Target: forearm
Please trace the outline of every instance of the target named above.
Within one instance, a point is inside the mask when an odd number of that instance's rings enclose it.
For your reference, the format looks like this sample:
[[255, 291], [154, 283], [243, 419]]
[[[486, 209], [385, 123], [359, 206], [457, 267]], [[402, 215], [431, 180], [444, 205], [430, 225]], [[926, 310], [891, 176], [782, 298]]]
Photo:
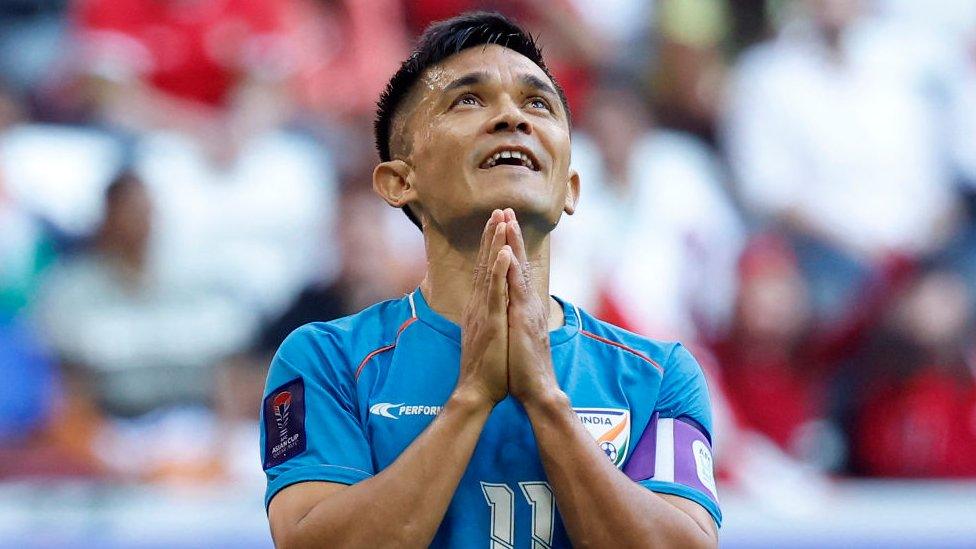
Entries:
[[454, 393], [436, 419], [392, 464], [374, 477], [351, 486], [319, 502], [290, 530], [287, 545], [302, 547], [324, 546], [335, 547], [424, 547], [430, 544], [467, 466], [492, 406], [463, 394]]
[[717, 543], [693, 518], [658, 495], [632, 481], [613, 465], [598, 447], [576, 416], [565, 394], [559, 391], [524, 405], [533, 427], [541, 459], [555, 496], [561, 517], [574, 546], [583, 547], [637, 546], [642, 547], [713, 547]]

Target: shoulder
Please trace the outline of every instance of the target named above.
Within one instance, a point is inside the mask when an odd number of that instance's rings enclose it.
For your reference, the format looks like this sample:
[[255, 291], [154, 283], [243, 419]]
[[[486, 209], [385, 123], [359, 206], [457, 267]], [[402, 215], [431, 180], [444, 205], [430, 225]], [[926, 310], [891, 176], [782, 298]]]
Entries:
[[652, 339], [638, 334], [597, 318], [580, 308], [576, 308], [579, 314], [580, 330], [581, 336], [605, 345], [615, 347], [621, 351], [633, 354], [656, 367], [664, 373], [673, 352], [680, 344], [676, 342], [671, 342]]
[[662, 379], [656, 407], [663, 417], [678, 417], [687, 416], [704, 426], [707, 432], [711, 432], [711, 416], [707, 385], [703, 371], [697, 360], [682, 343], [675, 341], [664, 341], [648, 338], [596, 318], [577, 308], [580, 318], [580, 335], [607, 346], [615, 347], [619, 352], [634, 354], [653, 366], [661, 373]]
[[377, 303], [357, 313], [330, 321], [308, 323], [292, 331], [285, 339], [275, 355], [275, 360], [287, 363], [297, 370], [315, 369], [327, 364], [331, 370], [338, 370], [351, 375], [358, 361], [373, 351], [395, 340], [401, 326], [412, 317], [411, 309], [405, 298], [398, 298]]

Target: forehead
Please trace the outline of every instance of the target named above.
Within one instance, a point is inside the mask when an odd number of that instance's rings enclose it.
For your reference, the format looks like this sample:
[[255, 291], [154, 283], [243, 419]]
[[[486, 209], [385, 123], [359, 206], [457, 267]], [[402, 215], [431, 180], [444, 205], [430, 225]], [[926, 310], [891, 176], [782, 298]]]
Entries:
[[518, 76], [527, 74], [535, 76], [546, 82], [551, 81], [542, 69], [528, 58], [513, 50], [494, 44], [476, 46], [457, 53], [428, 68], [420, 79], [424, 93], [435, 95], [443, 90], [458, 77], [473, 73], [484, 73], [491, 80], [499, 81], [504, 84], [515, 84], [518, 80]]

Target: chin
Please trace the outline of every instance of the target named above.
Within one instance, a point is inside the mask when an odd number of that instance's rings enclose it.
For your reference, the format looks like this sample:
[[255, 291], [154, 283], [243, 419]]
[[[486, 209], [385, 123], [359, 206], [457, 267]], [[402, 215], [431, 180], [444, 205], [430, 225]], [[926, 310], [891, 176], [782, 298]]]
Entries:
[[493, 209], [510, 207], [514, 209], [517, 214], [522, 213], [528, 214], [548, 210], [553, 198], [549, 193], [538, 187], [532, 188], [517, 182], [508, 182], [494, 186], [489, 189], [483, 189], [478, 198], [478, 203], [487, 208], [489, 212]]
[[523, 186], [499, 186], [494, 192], [486, 193], [480, 197], [473, 210], [477, 212], [478, 219], [487, 218], [493, 210], [498, 209], [513, 208], [520, 223], [524, 227], [532, 226], [540, 230], [551, 230], [554, 226], [559, 214], [563, 210], [555, 204], [556, 198], [539, 190], [528, 189]]

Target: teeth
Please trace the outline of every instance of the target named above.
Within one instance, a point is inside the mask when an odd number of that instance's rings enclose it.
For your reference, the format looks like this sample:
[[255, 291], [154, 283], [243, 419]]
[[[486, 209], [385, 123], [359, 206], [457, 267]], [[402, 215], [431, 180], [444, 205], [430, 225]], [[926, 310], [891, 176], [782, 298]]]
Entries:
[[490, 168], [495, 166], [499, 159], [508, 158], [516, 158], [521, 160], [522, 165], [532, 170], [536, 169], [534, 164], [527, 154], [519, 151], [514, 151], [509, 150], [505, 151], [501, 151], [491, 156], [482, 166], [484, 168]]

